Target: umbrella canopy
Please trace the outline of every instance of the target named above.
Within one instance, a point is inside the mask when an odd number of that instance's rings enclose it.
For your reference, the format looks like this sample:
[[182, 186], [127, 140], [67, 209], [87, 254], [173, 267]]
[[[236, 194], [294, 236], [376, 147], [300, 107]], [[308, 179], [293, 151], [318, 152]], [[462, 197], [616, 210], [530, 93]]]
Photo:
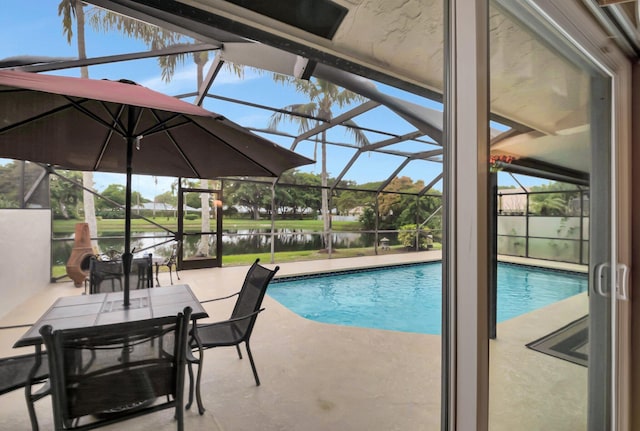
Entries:
[[125, 275], [125, 306], [129, 305], [129, 287], [131, 219], [131, 173], [194, 178], [213, 178], [221, 176], [261, 176], [276, 177], [286, 170], [314, 162], [254, 134], [221, 116], [200, 107], [154, 91], [129, 81], [113, 81], [55, 76], [13, 71], [0, 71], [0, 157], [44, 163], [73, 170], [127, 173], [127, 197], [125, 207], [125, 252], [123, 256]]
[[0, 157], [52, 164], [66, 169], [126, 173], [127, 162], [126, 157], [127, 138], [139, 139], [132, 161], [133, 173], [140, 174], [195, 178], [214, 178], [220, 176], [239, 175], [276, 177], [285, 171], [312, 161], [256, 135], [219, 115], [197, 106], [154, 91], [142, 86], [113, 81], [54, 76], [14, 71], [0, 71]]

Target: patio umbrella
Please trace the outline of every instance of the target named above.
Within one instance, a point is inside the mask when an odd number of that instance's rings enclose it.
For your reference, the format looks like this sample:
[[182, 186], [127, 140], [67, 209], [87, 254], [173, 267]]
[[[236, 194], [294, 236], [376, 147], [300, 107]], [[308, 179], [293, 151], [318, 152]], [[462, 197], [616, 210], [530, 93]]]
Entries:
[[173, 97], [162, 94], [125, 80], [120, 81], [98, 80], [0, 70], [0, 157], [44, 163], [70, 170], [116, 172], [126, 174], [125, 232], [125, 248], [123, 258], [125, 277], [124, 296], [125, 306], [129, 306], [129, 277], [132, 254], [130, 249], [131, 229], [131, 173], [193, 178], [213, 178], [223, 176], [259, 176], [276, 177], [286, 170], [313, 162], [308, 159], [256, 135], [219, 115]]

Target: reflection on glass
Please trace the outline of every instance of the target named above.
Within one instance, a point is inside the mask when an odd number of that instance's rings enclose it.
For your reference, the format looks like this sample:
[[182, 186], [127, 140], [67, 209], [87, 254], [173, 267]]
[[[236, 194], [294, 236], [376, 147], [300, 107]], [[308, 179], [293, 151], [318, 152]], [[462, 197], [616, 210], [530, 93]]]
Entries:
[[[539, 32], [549, 30], [531, 19], [521, 21], [515, 16], [527, 16], [530, 12], [512, 2], [493, 2], [490, 19], [491, 112], [502, 117], [501, 132], [491, 140], [491, 170], [498, 173], [497, 253], [500, 259], [541, 267], [549, 271], [563, 270], [584, 272], [588, 270], [589, 211], [583, 209], [588, 203], [589, 174], [591, 170], [590, 94], [591, 77], [589, 72], [565, 56], [561, 45], [550, 44]], [[557, 335], [552, 346], [543, 351], [526, 346], [589, 314], [589, 299], [585, 291], [518, 317], [497, 324], [496, 339], [490, 341], [490, 430], [535, 429], [550, 429], [562, 431], [587, 429], [588, 367], [562, 359], [562, 355], [581, 355], [573, 341], [580, 337], [580, 349], [586, 349], [587, 324], [581, 321], [584, 328], [573, 340], [569, 334]], [[524, 280], [520, 288], [522, 296], [531, 294], [527, 286], [535, 280]], [[518, 175], [527, 175], [526, 182]]]

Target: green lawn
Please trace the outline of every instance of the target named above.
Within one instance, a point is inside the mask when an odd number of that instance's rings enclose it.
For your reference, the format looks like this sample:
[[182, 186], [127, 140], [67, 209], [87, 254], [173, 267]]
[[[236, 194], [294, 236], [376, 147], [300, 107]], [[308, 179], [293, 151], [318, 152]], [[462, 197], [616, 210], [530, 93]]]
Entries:
[[[312, 260], [323, 260], [329, 258], [327, 251], [309, 250], [302, 251], [280, 252], [274, 253], [274, 257], [275, 263]], [[224, 267], [229, 266], [248, 265], [254, 262], [256, 258], [260, 258], [261, 262], [268, 263], [272, 262], [270, 253], [247, 253], [249, 254], [231, 255], [223, 255], [222, 261]], [[373, 246], [364, 248], [351, 248], [335, 250], [332, 254], [332, 258], [340, 258], [364, 256], [371, 256], [375, 254]], [[406, 247], [400, 246], [391, 246], [389, 250], [378, 253], [385, 254], [407, 253]], [[52, 267], [53, 277], [59, 277], [66, 274], [65, 266], [61, 265]], [[434, 250], [441, 249], [441, 243], [434, 243]], [[160, 268], [160, 272], [167, 271], [167, 268]]]
[[[271, 220], [225, 219], [223, 221], [223, 229], [227, 230], [244, 229], [270, 229], [271, 225]], [[322, 231], [323, 225], [321, 220], [277, 220], [275, 223], [276, 228], [285, 229], [303, 229], [313, 231]], [[124, 232], [124, 219], [100, 219], [98, 222], [98, 231], [103, 232]], [[53, 231], [56, 233], [63, 233], [70, 234], [74, 233], [76, 223], [81, 222], [80, 220], [54, 220], [53, 225]], [[162, 229], [142, 219], [133, 218], [132, 221], [132, 230], [138, 232], [148, 232], [161, 231]], [[361, 226], [359, 222], [341, 222], [332, 222], [332, 230], [337, 231], [356, 231], [361, 230]], [[177, 219], [174, 217], [157, 217], [149, 219], [172, 231], [177, 230]], [[185, 230], [199, 231], [201, 224], [200, 219], [185, 221]], [[211, 226], [215, 229], [215, 221]]]
[[[329, 259], [326, 251], [318, 250], [301, 250], [301, 251], [276, 252], [274, 258], [276, 263], [296, 261]], [[223, 229], [227, 230], [248, 229], [271, 229], [271, 220], [223, 219]], [[252, 253], [233, 255], [222, 255], [223, 266], [246, 265], [250, 264], [258, 257], [264, 262], [270, 262], [272, 256], [268, 253]], [[277, 220], [275, 224], [276, 228], [285, 229], [302, 229], [317, 232], [321, 232], [323, 228], [322, 220]], [[364, 248], [347, 248], [335, 250], [332, 254], [332, 258], [363, 256], [375, 255], [373, 246]], [[98, 221], [98, 231], [120, 234], [124, 231], [124, 219], [104, 219]], [[54, 220], [53, 227], [55, 233], [73, 234], [78, 220]], [[138, 232], [149, 232], [162, 231], [158, 227], [141, 219], [132, 219], [132, 230]], [[333, 222], [332, 231], [358, 231], [362, 229], [359, 222]], [[177, 218], [157, 217], [152, 220], [172, 231], [177, 230]], [[389, 250], [381, 253], [387, 254], [406, 253], [406, 248], [402, 246], [391, 246]], [[187, 230], [200, 231], [200, 219], [188, 221]], [[53, 266], [53, 277], [65, 276], [66, 271], [65, 266]], [[439, 249], [441, 245], [434, 242], [434, 249]]]

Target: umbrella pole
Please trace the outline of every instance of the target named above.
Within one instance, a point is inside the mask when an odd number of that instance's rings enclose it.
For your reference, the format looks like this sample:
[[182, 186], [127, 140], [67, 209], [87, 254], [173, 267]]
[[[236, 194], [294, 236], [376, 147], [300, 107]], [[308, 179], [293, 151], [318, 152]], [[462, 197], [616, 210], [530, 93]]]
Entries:
[[125, 237], [124, 252], [122, 256], [124, 275], [124, 308], [130, 307], [130, 275], [133, 256], [131, 252], [131, 198], [132, 168], [133, 144], [135, 139], [132, 135], [135, 119], [135, 110], [130, 106], [128, 112], [129, 132], [127, 137], [126, 170], [126, 182], [125, 205]]

